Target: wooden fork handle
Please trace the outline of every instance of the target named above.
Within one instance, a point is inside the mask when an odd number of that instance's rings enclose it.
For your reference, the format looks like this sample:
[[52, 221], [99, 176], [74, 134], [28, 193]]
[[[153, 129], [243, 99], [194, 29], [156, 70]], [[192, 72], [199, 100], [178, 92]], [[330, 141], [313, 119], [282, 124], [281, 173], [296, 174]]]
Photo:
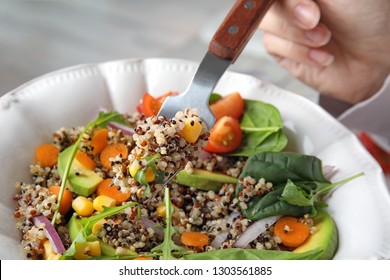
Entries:
[[209, 45], [209, 52], [223, 59], [231, 60], [233, 64], [259, 25], [264, 16], [272, 4], [276, 0], [238, 0], [229, 12], [214, 35]]

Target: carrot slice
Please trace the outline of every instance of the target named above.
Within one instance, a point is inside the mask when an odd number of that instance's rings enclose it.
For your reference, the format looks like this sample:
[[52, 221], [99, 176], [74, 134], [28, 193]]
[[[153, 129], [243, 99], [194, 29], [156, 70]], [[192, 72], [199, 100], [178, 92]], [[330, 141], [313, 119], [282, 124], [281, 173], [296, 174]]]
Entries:
[[139, 257], [132, 259], [135, 260], [153, 260], [153, 258], [144, 256], [139, 256]]
[[52, 167], [57, 164], [59, 152], [59, 149], [53, 144], [43, 144], [39, 146], [38, 146], [35, 151], [35, 157], [36, 161], [42, 165], [44, 167]]
[[[72, 192], [66, 189], [65, 189], [62, 197], [60, 205], [59, 212], [64, 215], [65, 214], [71, 209], [73, 197]], [[61, 187], [59, 186], [50, 186], [48, 189], [50, 193], [56, 196], [57, 202], [58, 200], [58, 199]]]
[[116, 200], [116, 205], [118, 205], [128, 200], [130, 196], [130, 192], [124, 193], [119, 190], [118, 189], [116, 185], [111, 185], [112, 179], [108, 178], [99, 183], [99, 184], [96, 190], [97, 195], [104, 195], [112, 198]]
[[274, 235], [280, 238], [283, 245], [290, 247], [298, 247], [303, 244], [308, 237], [310, 232], [308, 226], [298, 221], [298, 219], [294, 217], [290, 216], [285, 216], [278, 220], [274, 228]]
[[181, 236], [181, 241], [184, 245], [196, 247], [202, 247], [208, 245], [209, 241], [209, 238], [207, 234], [205, 234], [197, 232], [187, 231], [189, 232], [183, 232]]
[[111, 170], [112, 166], [110, 164], [110, 158], [114, 158], [119, 155], [121, 155], [123, 159], [127, 158], [128, 156], [128, 150], [126, 145], [119, 143], [115, 143], [117, 144], [111, 144], [106, 146], [103, 150], [100, 155], [100, 159], [103, 166], [104, 167]]
[[100, 154], [103, 150], [108, 144], [108, 130], [106, 129], [100, 129], [96, 131], [92, 137], [91, 144], [91, 145], [93, 148], [93, 153], [96, 155]]
[[76, 159], [84, 166], [88, 169], [93, 170], [96, 168], [96, 162], [90, 157], [86, 154], [80, 151], [79, 150], [76, 154]]

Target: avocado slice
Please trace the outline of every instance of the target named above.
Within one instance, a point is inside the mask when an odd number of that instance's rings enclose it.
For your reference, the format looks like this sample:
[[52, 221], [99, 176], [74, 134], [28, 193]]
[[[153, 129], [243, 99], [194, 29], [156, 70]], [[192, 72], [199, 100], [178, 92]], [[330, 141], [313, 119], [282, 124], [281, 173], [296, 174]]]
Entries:
[[[93, 171], [88, 169], [84, 166], [75, 158], [72, 163], [71, 169], [68, 176], [68, 186], [71, 191], [79, 195], [88, 196], [93, 193], [96, 189], [98, 185], [103, 179], [103, 178]], [[58, 171], [62, 179], [65, 167], [70, 155], [73, 145], [67, 148], [59, 154], [58, 163]], [[76, 175], [76, 169], [80, 174]]]
[[[93, 234], [91, 234], [86, 238], [87, 242], [98, 241], [100, 246], [101, 254], [103, 256], [113, 256], [117, 254], [116, 249], [112, 246], [108, 244], [97, 238], [97, 236]], [[82, 225], [80, 219], [78, 219], [74, 214], [69, 221], [68, 224], [69, 237], [73, 242], [77, 235], [82, 229]], [[127, 249], [125, 250], [124, 250], [122, 254], [134, 254], [134, 251]]]
[[331, 216], [324, 210], [320, 210], [314, 219], [314, 223], [318, 230], [307, 239], [304, 244], [295, 249], [294, 252], [300, 253], [319, 248], [323, 250], [322, 254], [319, 255], [318, 259], [324, 260], [328, 260], [332, 259], [337, 249], [338, 245], [338, 233], [337, 228]]
[[174, 180], [176, 183], [190, 187], [193, 187], [202, 190], [206, 191], [210, 190], [214, 191], [218, 191], [221, 187], [223, 183], [227, 183], [236, 184], [238, 183], [238, 179], [224, 174], [200, 169], [194, 169], [192, 173], [189, 173], [184, 170], [180, 171], [176, 176]]

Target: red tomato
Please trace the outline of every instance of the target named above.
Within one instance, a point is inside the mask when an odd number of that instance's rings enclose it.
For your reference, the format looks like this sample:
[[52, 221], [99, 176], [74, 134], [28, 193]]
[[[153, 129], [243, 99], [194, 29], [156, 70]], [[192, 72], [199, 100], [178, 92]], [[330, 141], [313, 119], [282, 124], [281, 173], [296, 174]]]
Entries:
[[204, 149], [209, 152], [220, 153], [227, 153], [233, 151], [238, 148], [241, 142], [242, 138], [242, 132], [239, 121], [235, 118], [228, 116], [224, 116], [215, 123], [210, 132], [210, 135], [208, 143]]
[[390, 153], [387, 152], [376, 143], [369, 134], [363, 131], [358, 134], [361, 141], [368, 151], [377, 161], [379, 163], [385, 174], [390, 174]]
[[156, 98], [151, 95], [148, 93], [145, 94], [140, 105], [137, 106], [137, 111], [140, 113], [144, 113], [146, 117], [151, 117], [149, 116], [157, 115], [163, 103], [167, 97], [173, 95], [177, 95], [177, 92], [174, 92], [170, 91]]
[[244, 101], [240, 94], [237, 92], [235, 92], [230, 94], [223, 97], [210, 105], [210, 108], [217, 120], [224, 116], [230, 116], [237, 119], [242, 115], [244, 108]]

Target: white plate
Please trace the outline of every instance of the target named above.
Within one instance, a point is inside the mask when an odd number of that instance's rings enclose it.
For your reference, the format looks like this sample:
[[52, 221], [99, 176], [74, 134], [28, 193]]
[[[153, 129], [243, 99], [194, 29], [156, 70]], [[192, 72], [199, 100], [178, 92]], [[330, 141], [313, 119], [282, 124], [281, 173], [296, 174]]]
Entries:
[[[16, 228], [13, 213], [15, 205], [12, 198], [15, 193], [14, 185], [16, 181], [29, 181], [29, 165], [33, 160], [33, 150], [39, 144], [50, 140], [52, 133], [61, 127], [84, 125], [93, 118], [100, 107], [114, 108], [120, 112], [133, 112], [142, 95], [147, 92], [157, 96], [170, 90], [182, 91], [186, 88], [198, 65], [188, 61], [169, 59], [134, 59], [100, 64], [76, 66], [48, 74], [31, 81], [0, 98], [0, 156], [0, 180], [1, 184], [0, 209], [1, 222], [0, 235], [0, 259], [25, 259], [24, 255], [18, 245], [20, 236]], [[330, 212], [338, 227], [340, 239], [335, 259], [390, 259], [390, 197], [380, 168], [352, 133], [316, 104], [298, 95], [291, 93], [249, 76], [228, 72], [222, 78], [215, 91], [223, 94], [238, 91], [246, 98], [257, 99], [273, 104], [280, 110], [290, 142], [288, 149], [318, 156], [326, 164], [337, 166], [339, 170], [333, 180], [337, 180], [364, 171], [365, 175], [335, 190], [328, 200]]]

